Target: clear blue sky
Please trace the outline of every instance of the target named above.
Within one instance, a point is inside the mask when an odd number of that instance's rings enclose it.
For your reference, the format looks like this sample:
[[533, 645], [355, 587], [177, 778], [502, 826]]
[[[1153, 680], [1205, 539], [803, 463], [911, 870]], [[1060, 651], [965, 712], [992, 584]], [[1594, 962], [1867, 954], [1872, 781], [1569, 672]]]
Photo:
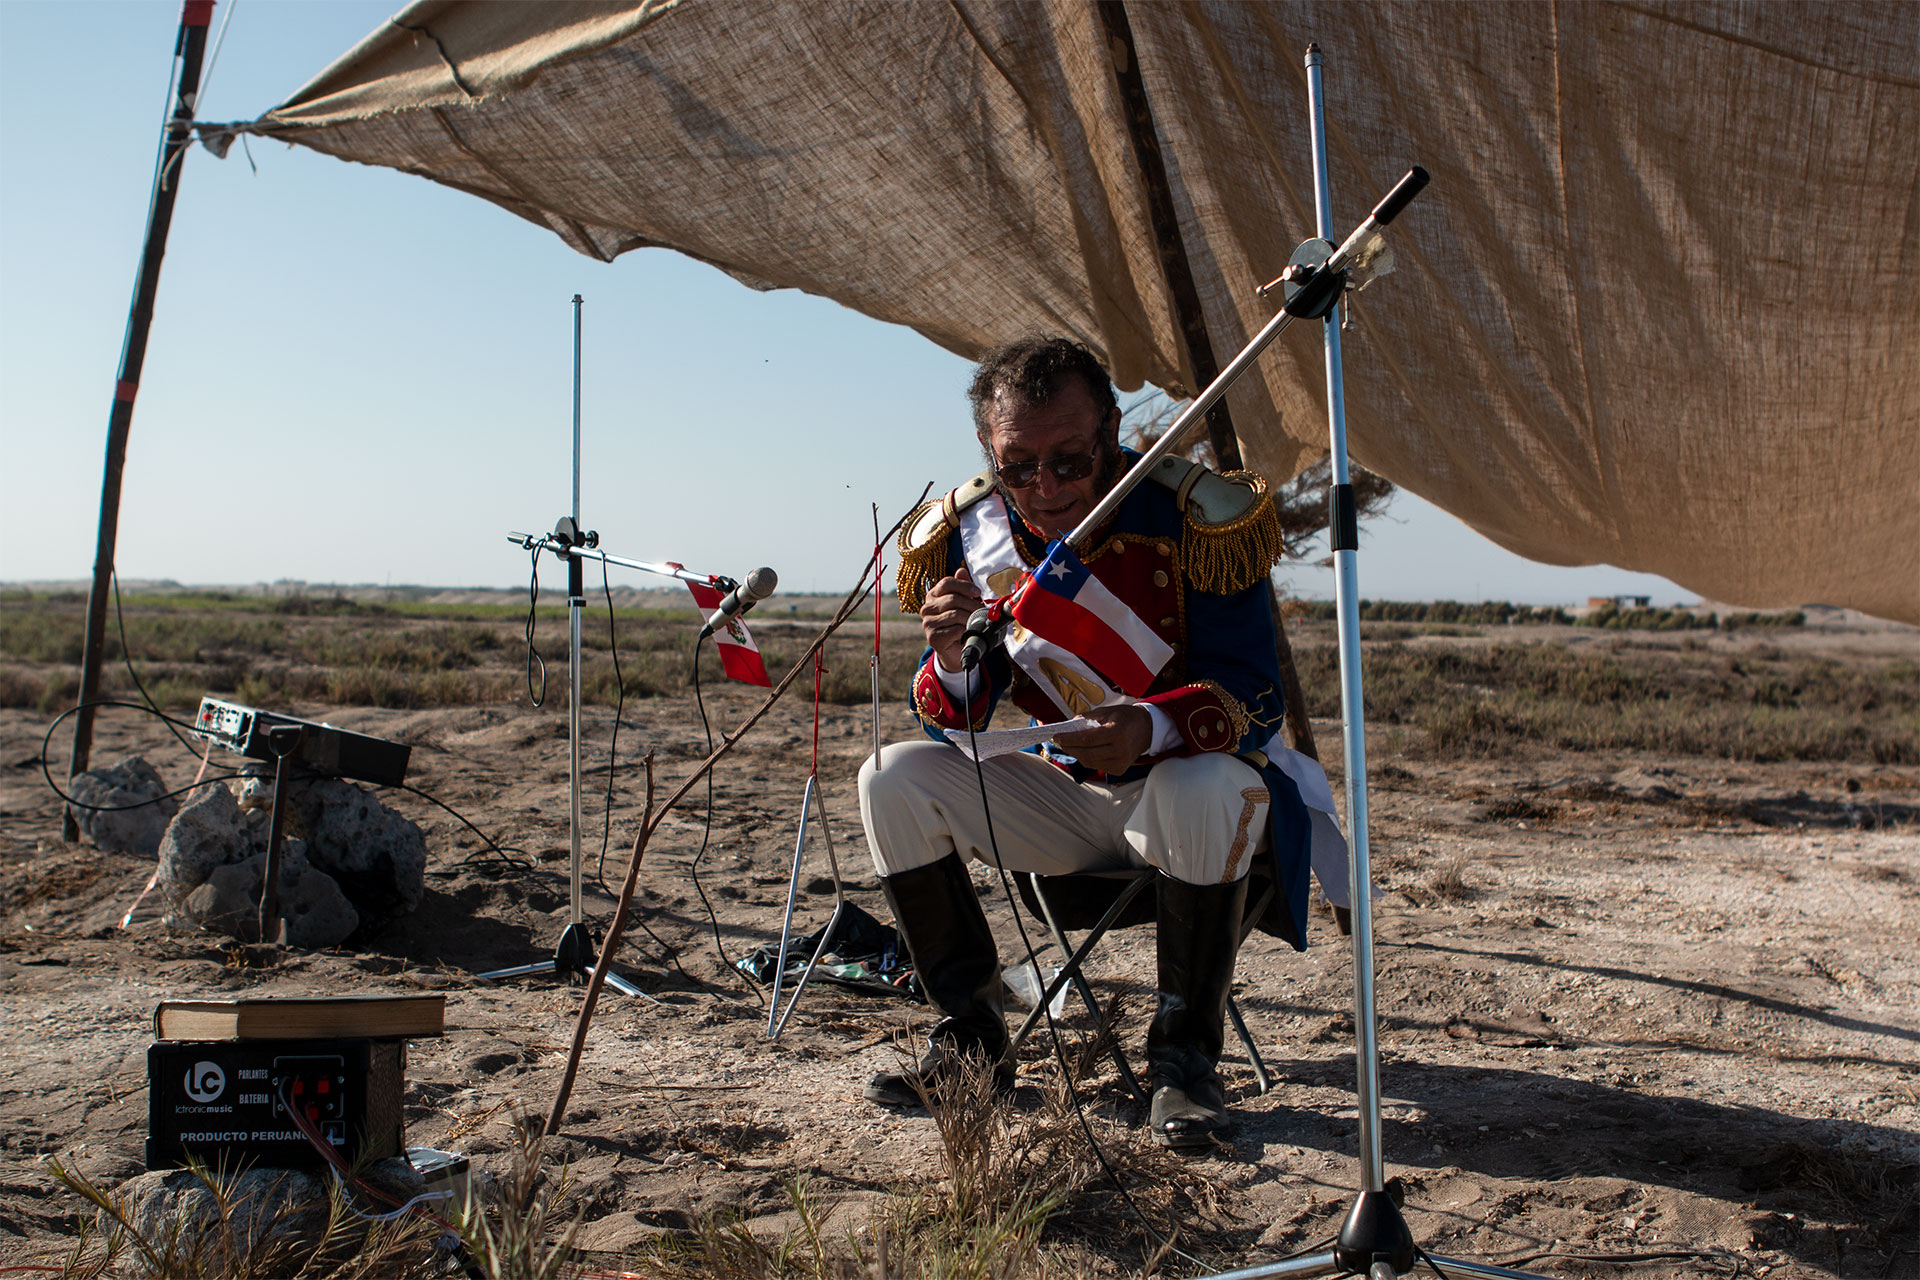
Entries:
[[[508, 529], [546, 529], [569, 508], [573, 294], [585, 296], [582, 517], [614, 554], [736, 576], [767, 563], [789, 590], [844, 591], [871, 549], [873, 503], [888, 524], [929, 481], [944, 490], [979, 469], [963, 398], [968, 365], [916, 335], [797, 292], [757, 293], [670, 251], [642, 250], [603, 265], [486, 202], [406, 176], [256, 139], [221, 162], [196, 146], [187, 157], [128, 454], [117, 558], [121, 576], [209, 583], [276, 581], [510, 586], [525, 581], [525, 556], [505, 540]], [[105, 431], [166, 101], [177, 1], [0, 0], [0, 581], [82, 579], [91, 573]], [[1664, 579], [1602, 567], [1558, 569], [1513, 557], [1430, 505], [1406, 495], [1364, 531], [1359, 580], [1365, 597], [1576, 602], [1591, 594], [1651, 593], [1659, 604], [1694, 598]], [[232, 16], [201, 100], [201, 120], [251, 119], [284, 99], [397, 10], [383, 0], [229, 0], [216, 6], [213, 33]], [[1331, 597], [1331, 574], [1291, 565], [1282, 574], [1297, 595]], [[663, 585], [627, 572], [616, 583]]]

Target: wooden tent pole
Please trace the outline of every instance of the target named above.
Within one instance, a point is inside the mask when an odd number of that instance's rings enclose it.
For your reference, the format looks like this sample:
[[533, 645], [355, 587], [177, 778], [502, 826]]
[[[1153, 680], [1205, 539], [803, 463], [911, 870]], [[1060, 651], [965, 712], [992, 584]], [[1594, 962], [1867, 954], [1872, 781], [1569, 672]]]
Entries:
[[[1172, 299], [1196, 387], [1206, 388], [1220, 375], [1181, 231], [1149, 102], [1140, 72], [1125, 0], [1098, 0], [1096, 7], [1106, 33], [1123, 108], [1155, 235], [1163, 276]], [[1317, 760], [1317, 751], [1281, 613], [1279, 595], [1270, 583], [1269, 600], [1285, 702], [1285, 723], [1290, 747]], [[1245, 464], [1224, 396], [1206, 412], [1208, 437], [1216, 462], [1225, 470], [1241, 470]]]
[[[89, 766], [95, 700], [98, 693], [105, 638], [106, 609], [114, 568], [122, 478], [134, 403], [142, 371], [162, 263], [195, 108], [214, 0], [184, 0], [174, 53], [179, 65], [174, 109], [165, 127], [161, 157], [154, 176], [145, 242], [138, 271], [110, 413], [95, 561], [89, 599], [77, 713], [69, 767], [69, 779]], [[72, 809], [65, 810], [63, 837], [72, 842], [80, 833]]]

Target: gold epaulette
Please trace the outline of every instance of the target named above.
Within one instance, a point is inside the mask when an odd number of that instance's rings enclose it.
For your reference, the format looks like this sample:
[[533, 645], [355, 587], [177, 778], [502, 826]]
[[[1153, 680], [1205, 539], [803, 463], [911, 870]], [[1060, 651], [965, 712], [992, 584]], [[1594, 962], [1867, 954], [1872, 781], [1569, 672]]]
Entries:
[[959, 527], [962, 512], [993, 490], [991, 472], [982, 472], [940, 499], [921, 505], [904, 523], [897, 540], [897, 549], [901, 557], [896, 581], [900, 611], [918, 614], [929, 588], [945, 574], [948, 536]]
[[1218, 473], [1184, 459], [1167, 456], [1148, 473], [1153, 480], [1173, 490], [1186, 525], [1184, 568], [1188, 582], [1196, 589], [1213, 594], [1234, 594], [1264, 580], [1286, 551], [1281, 525], [1266, 480], [1251, 470]]

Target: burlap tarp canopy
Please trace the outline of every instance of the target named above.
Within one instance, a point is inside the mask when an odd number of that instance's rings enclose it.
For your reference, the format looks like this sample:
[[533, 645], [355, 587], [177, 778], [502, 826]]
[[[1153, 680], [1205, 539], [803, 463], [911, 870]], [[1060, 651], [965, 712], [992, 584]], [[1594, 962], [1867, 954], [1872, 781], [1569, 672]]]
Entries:
[[[1826, 602], [1920, 623], [1920, 4], [1817, 3], [1260, 4], [810, 0], [605, 4], [428, 1], [407, 9], [252, 128], [349, 159], [401, 169], [495, 201], [601, 260], [644, 246], [670, 246], [761, 287], [799, 288], [917, 331], [963, 356], [1025, 331], [1066, 331], [1105, 355], [1119, 384], [1191, 392], [1197, 383], [1168, 266], [1185, 262], [1216, 358], [1224, 364], [1272, 312], [1253, 292], [1314, 228], [1303, 51], [1314, 40], [1325, 50], [1335, 221], [1343, 234], [1412, 163], [1428, 168], [1434, 184], [1394, 229], [1399, 272], [1356, 298], [1345, 365], [1352, 456], [1524, 556], [1553, 563], [1605, 563], [1663, 574], [1710, 598], [1756, 606]], [[1325, 387], [1316, 325], [1287, 334], [1230, 396], [1231, 416], [1249, 463], [1282, 480], [1326, 451]], [[1147, 168], [1129, 132], [1121, 73], [1137, 71], [1176, 225], [1153, 221]]]

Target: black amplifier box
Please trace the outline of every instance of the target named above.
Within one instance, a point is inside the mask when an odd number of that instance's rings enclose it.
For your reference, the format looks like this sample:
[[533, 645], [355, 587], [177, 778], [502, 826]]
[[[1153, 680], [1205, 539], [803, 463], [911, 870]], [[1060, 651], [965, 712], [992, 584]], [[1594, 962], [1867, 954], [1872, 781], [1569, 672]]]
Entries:
[[196, 714], [194, 733], [230, 750], [256, 760], [271, 761], [275, 758], [267, 743], [267, 730], [284, 725], [305, 729], [295, 759], [317, 773], [395, 787], [404, 780], [410, 757], [410, 746], [341, 729], [325, 724], [251, 707], [211, 697], [204, 697]]
[[150, 1103], [146, 1163], [149, 1170], [182, 1167], [187, 1156], [232, 1168], [240, 1160], [273, 1168], [323, 1164], [324, 1158], [297, 1126], [287, 1108], [296, 1108], [344, 1161], [394, 1156], [402, 1150], [405, 1043], [397, 1040], [307, 1039], [153, 1043], [148, 1054]]

